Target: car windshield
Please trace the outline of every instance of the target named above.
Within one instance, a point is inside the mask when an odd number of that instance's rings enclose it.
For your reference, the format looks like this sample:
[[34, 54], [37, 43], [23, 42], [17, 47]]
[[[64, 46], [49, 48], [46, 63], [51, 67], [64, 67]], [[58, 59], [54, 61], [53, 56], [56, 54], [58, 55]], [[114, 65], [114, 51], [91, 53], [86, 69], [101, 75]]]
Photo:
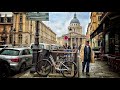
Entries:
[[20, 51], [18, 50], [9, 49], [5, 49], [1, 51], [0, 54], [1, 55], [5, 55], [14, 56], [18, 56]]

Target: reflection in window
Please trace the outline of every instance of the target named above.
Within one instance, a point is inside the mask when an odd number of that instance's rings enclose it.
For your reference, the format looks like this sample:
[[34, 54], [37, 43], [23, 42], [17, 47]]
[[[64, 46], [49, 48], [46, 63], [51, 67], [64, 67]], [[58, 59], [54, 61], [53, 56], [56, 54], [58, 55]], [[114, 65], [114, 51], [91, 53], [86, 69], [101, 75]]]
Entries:
[[105, 53], [108, 53], [109, 51], [109, 34], [106, 34], [105, 39]]

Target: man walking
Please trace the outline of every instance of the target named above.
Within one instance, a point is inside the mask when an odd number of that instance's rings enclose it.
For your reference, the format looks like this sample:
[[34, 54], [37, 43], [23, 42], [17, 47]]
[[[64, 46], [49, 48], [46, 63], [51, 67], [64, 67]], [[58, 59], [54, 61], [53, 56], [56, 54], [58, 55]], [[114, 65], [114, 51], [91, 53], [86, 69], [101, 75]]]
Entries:
[[86, 44], [82, 46], [80, 52], [80, 56], [82, 63], [82, 73], [84, 73], [85, 65], [86, 67], [86, 75], [89, 76], [90, 76], [89, 73], [90, 62], [93, 63], [94, 63], [94, 54], [89, 44], [89, 41], [86, 41]]

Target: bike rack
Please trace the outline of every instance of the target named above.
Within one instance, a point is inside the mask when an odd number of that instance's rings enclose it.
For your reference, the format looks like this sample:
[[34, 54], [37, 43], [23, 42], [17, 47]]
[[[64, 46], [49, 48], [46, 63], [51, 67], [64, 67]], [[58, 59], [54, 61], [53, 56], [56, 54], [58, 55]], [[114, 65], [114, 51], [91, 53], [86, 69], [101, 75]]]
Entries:
[[[78, 54], [77, 53], [77, 49], [65, 49], [61, 50], [52, 50], [51, 53], [55, 61], [57, 61], [57, 55], [58, 57], [62, 56], [63, 58], [63, 56], [67, 58], [67, 60], [70, 60], [72, 58], [77, 65], [78, 69], [78, 76], [76, 77], [79, 77], [79, 61], [77, 56]], [[55, 73], [54, 69], [52, 73]]]

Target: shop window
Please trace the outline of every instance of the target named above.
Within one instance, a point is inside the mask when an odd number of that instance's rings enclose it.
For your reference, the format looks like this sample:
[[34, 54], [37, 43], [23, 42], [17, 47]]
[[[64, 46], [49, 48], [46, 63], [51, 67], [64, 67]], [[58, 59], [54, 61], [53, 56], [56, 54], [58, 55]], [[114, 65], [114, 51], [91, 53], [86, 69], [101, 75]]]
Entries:
[[119, 53], [119, 47], [120, 47], [119, 43], [120, 39], [119, 41], [119, 35], [117, 34], [115, 34], [115, 53]]
[[105, 53], [108, 53], [109, 51], [109, 34], [106, 34], [105, 39]]

